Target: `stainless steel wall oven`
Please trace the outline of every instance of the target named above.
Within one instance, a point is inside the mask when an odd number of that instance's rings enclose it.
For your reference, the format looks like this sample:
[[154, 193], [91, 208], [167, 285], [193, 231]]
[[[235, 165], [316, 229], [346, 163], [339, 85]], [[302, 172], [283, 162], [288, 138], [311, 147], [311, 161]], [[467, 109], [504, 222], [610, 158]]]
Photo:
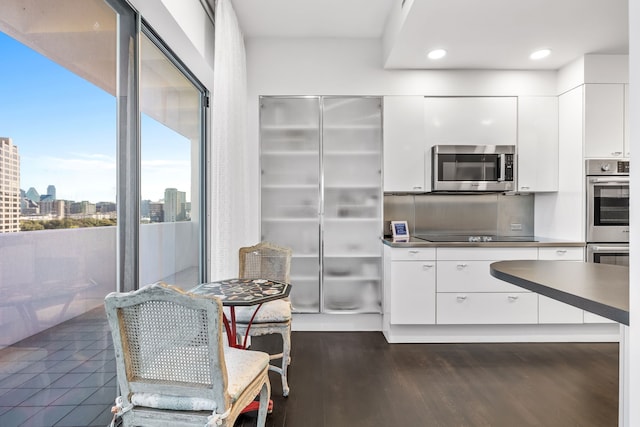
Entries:
[[629, 160], [601, 159], [587, 159], [586, 164], [587, 224], [587, 262], [625, 265], [629, 264]]

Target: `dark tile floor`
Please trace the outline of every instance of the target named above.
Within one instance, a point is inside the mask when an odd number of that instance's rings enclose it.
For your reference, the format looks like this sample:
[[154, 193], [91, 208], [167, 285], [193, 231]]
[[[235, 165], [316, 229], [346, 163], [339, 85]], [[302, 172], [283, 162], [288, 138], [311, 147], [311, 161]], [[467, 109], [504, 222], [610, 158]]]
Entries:
[[110, 410], [116, 395], [116, 374], [114, 357], [110, 334], [103, 309], [100, 308], [33, 336], [0, 351], [0, 427], [24, 426], [35, 427], [70, 426], [107, 426], [111, 420]]

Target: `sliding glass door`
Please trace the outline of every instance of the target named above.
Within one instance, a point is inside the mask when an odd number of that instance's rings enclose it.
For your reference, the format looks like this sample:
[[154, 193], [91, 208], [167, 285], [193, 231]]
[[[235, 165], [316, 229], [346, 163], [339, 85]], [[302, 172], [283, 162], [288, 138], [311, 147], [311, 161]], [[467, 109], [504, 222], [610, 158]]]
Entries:
[[144, 31], [140, 40], [140, 138], [141, 142], [140, 181], [140, 285], [160, 280], [187, 289], [197, 285], [202, 279], [202, 251], [201, 240], [203, 226], [201, 210], [202, 202], [203, 171], [201, 165], [203, 156], [203, 116], [205, 93], [203, 89], [150, 31]]

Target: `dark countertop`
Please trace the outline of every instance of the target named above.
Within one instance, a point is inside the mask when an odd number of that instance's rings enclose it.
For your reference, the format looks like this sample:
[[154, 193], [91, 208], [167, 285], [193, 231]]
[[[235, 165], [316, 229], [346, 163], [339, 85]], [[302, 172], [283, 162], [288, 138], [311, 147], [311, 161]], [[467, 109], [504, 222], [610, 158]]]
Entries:
[[432, 242], [413, 237], [410, 238], [408, 242], [396, 242], [390, 237], [385, 237], [382, 241], [385, 245], [396, 248], [427, 247], [456, 247], [460, 248], [467, 247], [535, 247], [586, 247], [585, 242], [567, 241], [536, 236], [533, 237], [536, 241], [530, 242], [517, 241], [503, 242]]
[[523, 288], [629, 326], [629, 267], [605, 264], [564, 261], [533, 261], [503, 261], [495, 262], [490, 265], [490, 272], [492, 276]]

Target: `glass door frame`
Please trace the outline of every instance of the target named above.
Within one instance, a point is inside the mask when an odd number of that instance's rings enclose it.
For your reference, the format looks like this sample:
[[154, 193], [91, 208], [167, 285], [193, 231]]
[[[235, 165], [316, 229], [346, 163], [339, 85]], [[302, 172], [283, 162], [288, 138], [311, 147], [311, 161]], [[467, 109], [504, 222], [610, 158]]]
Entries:
[[209, 104], [209, 92], [204, 86], [166, 45], [141, 16], [119, 0], [105, 0], [118, 14], [117, 87], [117, 213], [118, 217], [117, 240], [117, 290], [121, 292], [136, 290], [140, 285], [140, 240], [141, 166], [140, 87], [141, 54], [141, 35], [145, 35], [173, 64], [194, 86], [200, 92], [200, 118], [199, 198], [198, 210], [200, 221], [200, 227], [198, 241], [199, 265], [198, 278], [201, 283], [207, 279], [207, 232], [210, 222], [207, 215], [208, 187], [208, 156], [206, 140], [208, 140], [207, 111]]

